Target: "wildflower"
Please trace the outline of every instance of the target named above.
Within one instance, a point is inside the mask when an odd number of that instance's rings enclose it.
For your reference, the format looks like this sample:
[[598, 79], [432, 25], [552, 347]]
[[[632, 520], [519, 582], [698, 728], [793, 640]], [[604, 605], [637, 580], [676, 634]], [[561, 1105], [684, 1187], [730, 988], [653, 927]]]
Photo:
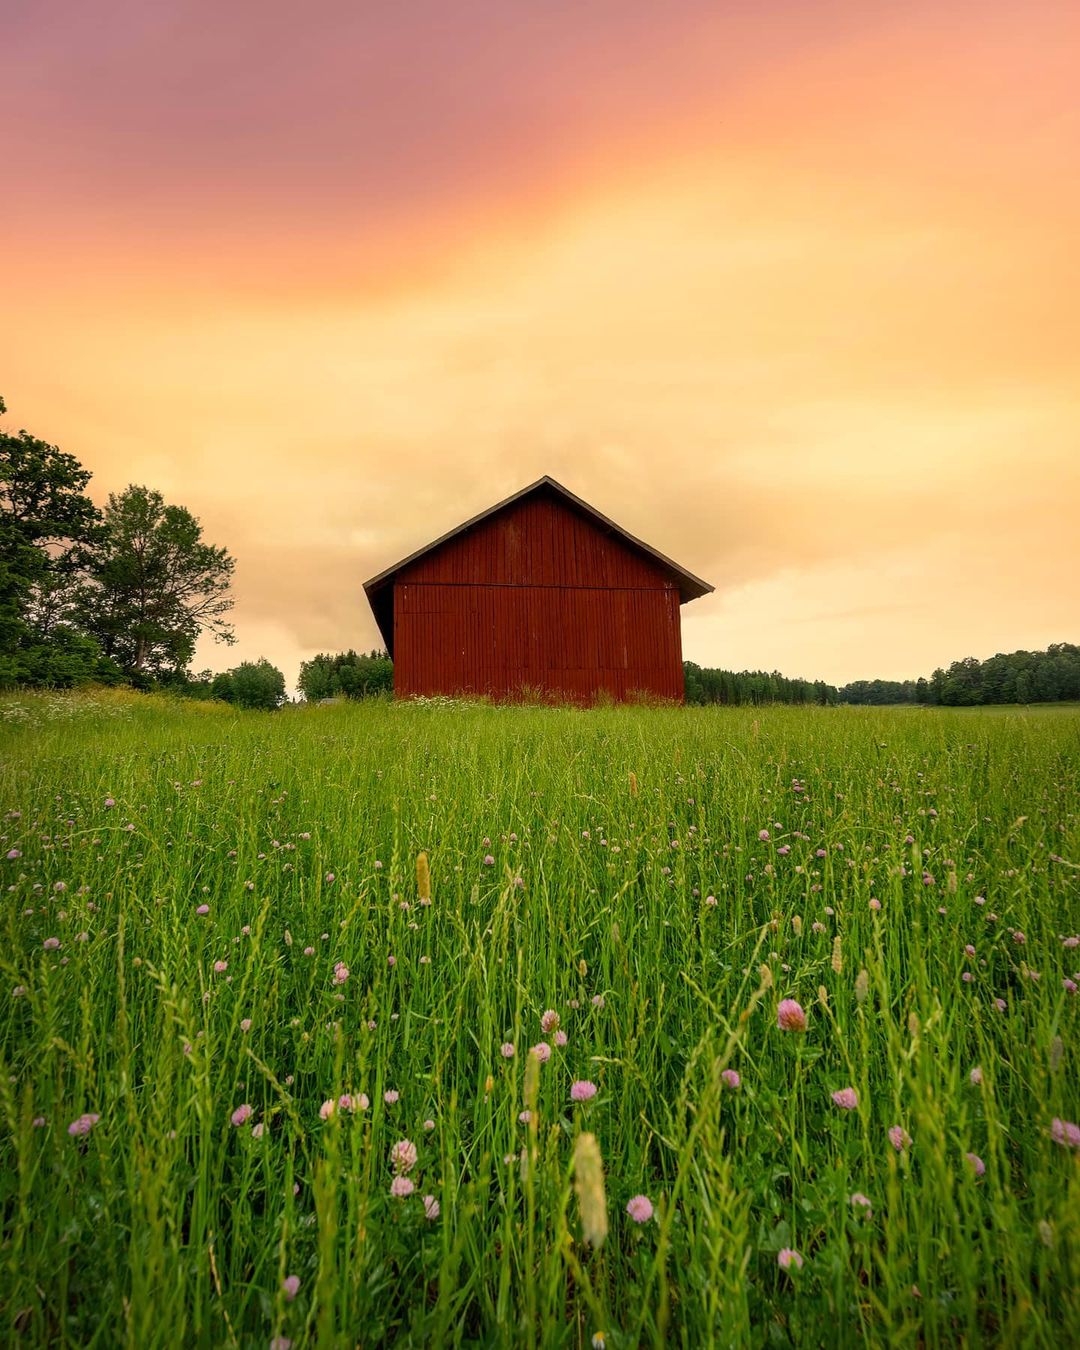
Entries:
[[200, 916], [204, 916], [209, 913], [209, 904], [203, 903], [196, 907], [196, 914]]
[[438, 1200], [432, 1195], [426, 1195], [422, 1197], [424, 1208], [425, 1216], [429, 1221], [433, 1222], [440, 1216], [440, 1205]]
[[974, 1086], [980, 1086], [983, 1081], [983, 1074], [980, 1066], [974, 1066], [969, 1073], [969, 1081]]
[[43, 948], [47, 951], [57, 950], [61, 945], [60, 939], [51, 935], [43, 941]]
[[1026, 936], [1022, 931], [1017, 930], [1012, 934], [1013, 942], [1019, 945], [1024, 945], [1026, 942]]
[[780, 1030], [803, 1032], [807, 1029], [807, 1019], [804, 1010], [796, 1000], [790, 999], [784, 999], [778, 1004], [777, 1023]]
[[758, 839], [762, 842], [768, 842], [770, 838], [770, 834], [768, 829], [761, 829], [758, 833]]
[[315, 953], [315, 948], [312, 946], [308, 946], [303, 949], [304, 956], [309, 957], [313, 956]]
[[402, 1199], [412, 1194], [415, 1189], [415, 1184], [409, 1177], [402, 1175], [398, 1175], [392, 1180], [390, 1188], [390, 1194], [395, 1198]]
[[[605, 1334], [601, 1331], [597, 1331], [592, 1335], [591, 1342], [592, 1350], [605, 1350], [606, 1344]], [[636, 789], [634, 794], [636, 796]]]
[[739, 1090], [741, 1083], [741, 1079], [739, 1074], [736, 1070], [728, 1068], [724, 1070], [721, 1075], [721, 1079], [726, 1087], [732, 1090]]
[[575, 1102], [582, 1102], [590, 1100], [596, 1096], [598, 1090], [596, 1084], [587, 1080], [573, 1080], [570, 1092], [571, 1100]]
[[632, 1197], [627, 1203], [626, 1212], [635, 1223], [644, 1224], [652, 1218], [654, 1213], [654, 1208], [650, 1199], [645, 1194], [639, 1194]]
[[255, 1139], [260, 1139], [263, 1135], [265, 1127], [263, 1122], [259, 1122], [252, 1127], [252, 1137]]
[[247, 1032], [251, 1029], [252, 1023], [252, 1018], [245, 1018], [241, 1020], [240, 1025], [242, 1031]]
[[271, 1339], [269, 1350], [291, 1350], [292, 1346], [291, 1339], [282, 1335], [277, 1335]]
[[902, 1126], [898, 1125], [894, 1125], [888, 1129], [888, 1137], [892, 1145], [898, 1153], [910, 1146], [912, 1141], [910, 1136]]
[[407, 1139], [402, 1139], [393, 1145], [390, 1155], [391, 1161], [397, 1171], [401, 1173], [407, 1173], [415, 1166], [417, 1159], [417, 1149], [414, 1143]]
[[604, 996], [600, 994], [597, 994], [592, 997], [591, 1002], [594, 1007], [601, 1009], [605, 1006], [605, 1001]]
[[541, 1063], [547, 1062], [550, 1058], [552, 1052], [550, 1046], [545, 1042], [541, 1042], [530, 1048], [530, 1053]]
[[423, 1122], [423, 1129], [429, 1133], [435, 1130], [435, 1123], [433, 1119], [428, 1119]]
[[705, 905], [709, 907], [716, 907], [717, 903], [717, 898], [711, 894], [705, 897]]
[[559, 1027], [560, 1020], [559, 1015], [554, 1009], [548, 1009], [542, 1015], [540, 1020], [541, 1032], [546, 1036]]
[[46, 1118], [43, 1116], [37, 1116], [33, 1118], [32, 1124], [34, 1128], [43, 1128], [46, 1124]]
[[245, 1103], [236, 1108], [232, 1113], [231, 1118], [231, 1122], [234, 1127], [238, 1127], [244, 1124], [249, 1120], [253, 1113], [253, 1109], [250, 1105]]
[[986, 1171], [984, 1161], [976, 1154], [972, 1152], [967, 1152], [965, 1156], [968, 1163], [971, 1167], [976, 1177], [982, 1177]]
[[336, 1109], [336, 1104], [333, 1098], [324, 1101], [320, 1108], [320, 1116], [324, 1121], [330, 1119], [333, 1115]]
[[1063, 1120], [1059, 1118], [1053, 1118], [1051, 1125], [1051, 1137], [1053, 1141], [1063, 1146], [1080, 1150], [1080, 1126], [1074, 1123]]
[[869, 908], [875, 912], [880, 911], [881, 907], [881, 901], [873, 897], [869, 900]]
[[393, 968], [396, 964], [396, 956], [392, 955], [388, 955], [387, 961], [388, 967]]
[[228, 963], [223, 960], [214, 961], [213, 970], [215, 974], [222, 974], [228, 969]]
[[370, 1101], [368, 1097], [365, 1093], [361, 1093], [357, 1098], [355, 1104], [355, 1109], [362, 1111], [367, 1110], [370, 1105]]
[[513, 1057], [515, 1053], [515, 1047], [513, 1043], [509, 1042], [504, 1042], [500, 1048], [500, 1053], [504, 1059], [509, 1059]]
[[388, 1105], [394, 1105], [399, 1099], [400, 1095], [398, 1091], [393, 1089], [391, 1089], [384, 1092], [384, 1102]]
[[494, 857], [490, 854], [486, 854], [483, 859], [483, 866], [493, 866], [495, 862]]
[[111, 797], [106, 797], [103, 804], [106, 809], [114, 808], [116, 804], [115, 800]]
[[1070, 978], [1066, 977], [1062, 982], [1064, 992], [1073, 993], [1077, 992], [1077, 982]]
[[290, 1275], [283, 1280], [282, 1285], [282, 1291], [287, 1301], [291, 1302], [294, 1300], [299, 1290], [301, 1282], [300, 1277], [296, 1275]]
[[12, 990], [12, 997], [16, 998], [25, 996], [27, 992], [26, 986], [20, 985], [16, 985]]
[[349, 969], [344, 962], [338, 961], [334, 967], [332, 981], [334, 985], [340, 985], [345, 983], [348, 979], [350, 974]]
[[337, 1105], [337, 1110], [351, 1112], [354, 1110], [354, 1101], [350, 1094], [343, 1094], [338, 1098]]
[[850, 1195], [850, 1203], [853, 1209], [862, 1209], [862, 1217], [869, 1218], [872, 1216], [871, 1200], [859, 1191]]
[[847, 1087], [834, 1092], [831, 1095], [834, 1104], [844, 1110], [855, 1110], [858, 1105], [858, 1097], [855, 1089], [851, 1087]]
[[531, 1119], [531, 1111], [526, 1109], [520, 1112], [518, 1116], [518, 1122], [524, 1124], [528, 1124]]
[[73, 1137], [86, 1136], [97, 1123], [101, 1117], [95, 1113], [85, 1113], [69, 1124], [68, 1129], [69, 1135]]
[[797, 1250], [789, 1248], [784, 1248], [779, 1251], [777, 1259], [779, 1267], [786, 1272], [790, 1272], [793, 1269], [801, 1269], [804, 1263], [803, 1258]]
[[16, 848], [12, 848], [7, 852], [6, 857], [9, 860], [13, 861], [19, 859], [22, 855], [20, 851]]
[[554, 1039], [555, 1047], [562, 1048], [566, 1046], [568, 1039], [567, 1034], [564, 1030], [560, 1029], [555, 1033]]
[[994, 1003], [996, 1010], [1000, 1012], [1005, 1012], [1007, 1008], [1007, 1005], [1004, 999], [999, 998], [995, 998]]

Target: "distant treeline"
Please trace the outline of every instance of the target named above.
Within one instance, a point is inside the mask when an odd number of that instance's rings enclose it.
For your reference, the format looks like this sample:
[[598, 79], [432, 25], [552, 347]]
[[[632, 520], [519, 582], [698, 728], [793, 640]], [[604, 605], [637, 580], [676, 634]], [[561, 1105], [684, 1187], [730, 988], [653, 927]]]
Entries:
[[1070, 644], [1053, 644], [1045, 651], [998, 654], [984, 661], [969, 657], [914, 680], [858, 680], [839, 688], [821, 681], [787, 678], [778, 672], [742, 671], [703, 668], [692, 662], [684, 662], [686, 701], [693, 704], [760, 704], [764, 703], [885, 705], [904, 704], [959, 706], [1080, 700], [1080, 647]]
[[737, 672], [720, 669], [705, 668], [686, 660], [684, 667], [686, 702], [690, 704], [715, 704], [732, 705], [778, 703], [827, 705], [842, 701], [841, 691], [825, 682], [786, 677], [778, 672], [750, 671]]
[[1046, 651], [1031, 652], [1022, 650], [1007, 654], [998, 654], [982, 662], [972, 657], [954, 662], [947, 669], [937, 668], [929, 678], [905, 681], [861, 680], [844, 686], [839, 692], [840, 702], [875, 705], [904, 703], [953, 706], [1064, 701], [1080, 699], [1080, 646], [1063, 643], [1051, 645]]

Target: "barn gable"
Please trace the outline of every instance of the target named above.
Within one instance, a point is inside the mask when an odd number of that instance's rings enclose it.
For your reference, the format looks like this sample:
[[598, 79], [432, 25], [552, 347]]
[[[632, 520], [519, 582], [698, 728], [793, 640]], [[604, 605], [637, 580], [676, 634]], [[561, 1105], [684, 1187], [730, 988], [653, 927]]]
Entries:
[[601, 690], [621, 699], [639, 690], [674, 699], [683, 696], [679, 605], [713, 588], [625, 531], [550, 478], [544, 478], [433, 542], [364, 584], [387, 649], [395, 659], [395, 689], [400, 693], [482, 693], [503, 696], [525, 689], [546, 691], [558, 697], [589, 700]]

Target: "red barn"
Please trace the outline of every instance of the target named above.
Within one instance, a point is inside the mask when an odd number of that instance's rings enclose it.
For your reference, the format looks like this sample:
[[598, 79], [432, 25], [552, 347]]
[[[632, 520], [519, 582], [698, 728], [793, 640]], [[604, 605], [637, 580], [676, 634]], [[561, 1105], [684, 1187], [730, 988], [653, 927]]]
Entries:
[[547, 475], [462, 524], [365, 583], [365, 590], [394, 668], [395, 691], [399, 696], [467, 694], [509, 698], [530, 694], [560, 700], [591, 703], [601, 692], [621, 701], [638, 693], [681, 701], [684, 691], [679, 606], [714, 589], [617, 525]]

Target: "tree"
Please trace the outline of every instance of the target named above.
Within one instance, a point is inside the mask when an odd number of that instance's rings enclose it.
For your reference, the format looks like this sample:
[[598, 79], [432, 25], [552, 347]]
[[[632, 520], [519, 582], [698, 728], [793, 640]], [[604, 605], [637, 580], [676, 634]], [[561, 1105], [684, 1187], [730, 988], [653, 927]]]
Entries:
[[243, 662], [237, 667], [214, 677], [210, 687], [212, 696], [246, 709], [269, 710], [277, 709], [285, 699], [285, 682], [283, 674], [265, 658], [261, 658], [256, 662]]
[[134, 484], [120, 494], [111, 494], [105, 510], [101, 543], [91, 558], [80, 606], [84, 627], [98, 638], [106, 655], [117, 662], [131, 677], [158, 676], [185, 670], [192, 658], [197, 637], [206, 631], [225, 644], [236, 640], [224, 617], [234, 604], [228, 592], [235, 563], [225, 548], [203, 543], [201, 523], [184, 507], [166, 504], [160, 493]]
[[[84, 491], [92, 475], [73, 456], [21, 429], [16, 435], [0, 431], [0, 683], [69, 684], [93, 674], [103, 674], [100, 647], [76, 633], [74, 605], [78, 577], [100, 532], [100, 514]], [[0, 397], [0, 416], [7, 410]]]
[[351, 650], [337, 655], [320, 654], [301, 665], [298, 686], [306, 701], [313, 702], [341, 695], [353, 699], [383, 695], [393, 691], [393, 663], [385, 651], [374, 650], [365, 655]]

